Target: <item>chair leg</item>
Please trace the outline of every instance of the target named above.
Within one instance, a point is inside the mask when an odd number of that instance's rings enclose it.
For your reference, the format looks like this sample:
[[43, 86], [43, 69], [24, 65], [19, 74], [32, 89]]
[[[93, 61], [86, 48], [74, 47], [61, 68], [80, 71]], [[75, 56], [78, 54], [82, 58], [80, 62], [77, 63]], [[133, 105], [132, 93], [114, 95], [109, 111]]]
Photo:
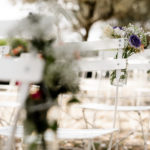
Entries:
[[116, 150], [118, 150], [119, 144], [116, 144], [115, 149]]
[[96, 119], [97, 111], [95, 111], [93, 117], [93, 122], [92, 120], [93, 124], [93, 127], [96, 128]]
[[137, 111], [139, 112], [137, 112], [139, 116], [139, 122], [141, 126], [141, 130], [144, 142], [144, 150], [147, 150], [147, 141], [146, 136], [144, 132], [143, 122], [142, 119], [141, 112]]
[[89, 140], [87, 147], [87, 149], [85, 150], [91, 150], [91, 141]]
[[117, 142], [113, 144], [112, 147], [113, 149], [113, 147], [117, 147], [117, 144], [119, 147], [119, 144], [125, 140], [130, 136], [134, 134], [135, 131], [132, 131], [128, 133], [129, 134], [124, 137], [116, 141]]
[[15, 115], [14, 126], [13, 124], [11, 134], [8, 141], [8, 145], [6, 145], [5, 150], [12, 150], [12, 147], [11, 147], [14, 142], [15, 134], [17, 126], [17, 123], [20, 117], [21, 112], [23, 107], [24, 107], [24, 105], [27, 95], [29, 87], [29, 84], [27, 83], [25, 83], [21, 85], [20, 90], [20, 96], [18, 97], [18, 101], [22, 102], [21, 103], [20, 109], [19, 107], [16, 117]]
[[[116, 92], [115, 101], [115, 107], [113, 121], [113, 128], [117, 127], [116, 126], [116, 122], [117, 114], [118, 110], [117, 112], [118, 100], [119, 87], [117, 84], [116, 88]], [[113, 134], [113, 132], [110, 137], [108, 148], [108, 150], [111, 150], [112, 146]]]
[[88, 143], [87, 149], [84, 150], [92, 150], [90, 149], [95, 150], [96, 150], [93, 140], [89, 140]]
[[88, 128], [88, 125], [85, 114], [85, 109], [82, 110], [83, 116], [83, 118], [85, 122], [85, 127]]
[[92, 142], [92, 150], [96, 150], [93, 139], [91, 142]]
[[[148, 133], [150, 133], [150, 113], [149, 113], [148, 126], [147, 133]], [[150, 139], [150, 138], [149, 134], [147, 134], [147, 139]]]
[[9, 119], [9, 123], [11, 123], [13, 119], [13, 116], [15, 116], [15, 112], [16, 112], [14, 108], [12, 112], [12, 113]]

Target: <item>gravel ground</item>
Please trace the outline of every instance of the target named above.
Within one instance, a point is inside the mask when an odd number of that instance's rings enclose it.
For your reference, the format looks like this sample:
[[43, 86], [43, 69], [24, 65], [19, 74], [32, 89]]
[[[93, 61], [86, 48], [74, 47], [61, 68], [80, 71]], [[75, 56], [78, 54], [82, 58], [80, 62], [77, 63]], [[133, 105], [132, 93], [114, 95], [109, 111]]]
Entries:
[[[116, 127], [120, 129], [120, 131], [114, 134], [113, 143], [122, 140], [119, 145], [119, 150], [144, 150], [143, 136], [141, 130], [141, 124], [139, 120], [139, 114], [136, 112], [120, 112], [118, 114]], [[84, 122], [82, 110], [76, 105], [69, 107], [66, 104], [69, 96], [65, 95], [60, 97], [59, 103], [60, 107], [55, 107], [49, 111], [48, 118], [58, 118], [59, 120], [60, 127], [67, 128], [87, 128], [85, 121]], [[150, 83], [145, 81], [136, 79], [131, 81], [129, 79], [127, 86], [120, 87], [119, 92], [119, 105], [128, 105], [128, 106], [137, 104], [138, 105], [150, 105], [150, 92], [144, 92], [139, 93], [138, 91], [142, 88], [142, 89], [149, 88], [150, 90]], [[82, 103], [91, 103], [110, 104], [114, 104], [115, 91], [115, 87], [111, 86], [110, 85], [108, 80], [103, 80], [100, 85], [98, 81], [94, 82], [97, 84], [90, 86], [91, 85], [86, 86], [84, 85], [80, 88], [82, 88], [82, 92], [78, 96]], [[103, 111], [98, 112], [87, 110], [85, 113], [87, 119], [89, 123], [88, 128], [97, 128], [102, 129], [111, 128], [112, 126], [113, 112], [109, 112]], [[1, 119], [0, 126], [4, 126], [11, 123], [15, 114], [14, 109], [10, 108], [0, 108], [0, 115]], [[143, 123], [144, 132], [146, 136], [147, 140], [148, 150], [150, 150], [150, 125], [149, 121], [150, 117], [150, 112], [141, 112], [141, 115]], [[60, 144], [61, 150], [83, 150], [83, 146], [84, 142], [82, 141], [61, 141]], [[95, 145], [97, 146], [97, 150], [106, 150], [110, 135], [105, 136], [94, 140]], [[0, 101], [5, 101], [9, 100], [14, 101], [16, 100], [16, 96], [9, 97], [4, 95], [0, 95]], [[16, 139], [17, 146], [16, 150], [22, 150], [22, 144], [20, 139]], [[2, 137], [0, 139], [0, 150], [3, 149], [2, 146], [7, 140], [6, 138]], [[92, 88], [93, 86], [98, 88], [100, 90], [94, 91]], [[14, 113], [11, 118], [12, 111]], [[89, 89], [86, 87], [92, 87]], [[13, 91], [14, 93], [17, 91]]]

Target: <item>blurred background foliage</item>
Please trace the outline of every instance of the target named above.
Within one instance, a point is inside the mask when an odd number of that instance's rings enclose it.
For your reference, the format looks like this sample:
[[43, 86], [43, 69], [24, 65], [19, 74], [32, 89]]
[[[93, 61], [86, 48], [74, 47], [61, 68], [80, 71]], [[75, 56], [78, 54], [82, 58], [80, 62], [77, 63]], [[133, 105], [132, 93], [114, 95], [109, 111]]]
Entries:
[[[119, 26], [120, 25], [126, 25], [130, 22], [131, 23], [139, 23], [147, 29], [148, 28], [149, 30], [150, 26], [149, 24], [150, 18], [150, 12], [149, 14], [150, 6], [150, 0], [22, 0], [23, 3], [27, 3], [46, 2], [51, 3], [56, 2], [62, 6], [66, 11], [67, 7], [67, 11], [71, 12], [72, 15], [73, 13], [76, 20], [76, 23], [72, 22], [72, 28], [76, 31], [80, 32], [83, 40], [87, 40], [88, 39], [89, 31], [92, 25], [96, 22], [100, 20], [104, 20], [104, 21], [112, 19], [116, 19]], [[79, 31], [84, 28], [85, 32], [83, 33]], [[11, 0], [9, 1], [15, 2], [19, 1], [17, 0]]]
[[7, 45], [8, 41], [7, 43], [7, 40], [3, 39], [0, 39], [0, 46], [4, 46]]

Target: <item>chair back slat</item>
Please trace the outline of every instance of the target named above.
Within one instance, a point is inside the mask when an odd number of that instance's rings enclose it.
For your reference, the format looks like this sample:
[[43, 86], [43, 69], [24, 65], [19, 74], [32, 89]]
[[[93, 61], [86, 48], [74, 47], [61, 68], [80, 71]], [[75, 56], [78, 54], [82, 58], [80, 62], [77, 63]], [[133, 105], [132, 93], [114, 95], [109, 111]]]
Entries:
[[31, 58], [1, 58], [0, 61], [0, 80], [6, 81], [13, 80], [17, 81], [34, 82], [39, 82], [42, 78], [43, 69], [44, 63], [41, 59], [33, 57], [29, 57]]
[[[117, 52], [116, 50], [112, 50], [108, 51], [101, 51], [99, 52], [99, 56], [103, 58], [104, 59], [110, 58], [114, 58]], [[147, 58], [149, 59], [150, 55], [150, 49], [144, 49], [144, 51], [140, 53], [133, 54], [133, 55], [128, 58], [131, 59], [136, 59], [140, 57], [138, 56], [142, 57]]]
[[73, 50], [72, 51], [76, 50], [81, 51], [87, 51], [108, 50], [123, 48], [124, 46], [124, 39], [107, 39], [103, 40], [94, 41], [82, 42], [70, 42], [62, 43], [64, 44], [58, 47], [60, 49], [68, 49], [69, 51]]
[[114, 70], [125, 69], [126, 67], [126, 61], [125, 59], [121, 59], [107, 60], [96, 60], [92, 59], [94, 60], [80, 60], [78, 63], [78, 64], [80, 67], [81, 71], [93, 71], [108, 70]]
[[138, 64], [128, 64], [128, 70], [136, 70], [134, 69], [141, 70], [150, 70], [150, 63], [142, 63]]

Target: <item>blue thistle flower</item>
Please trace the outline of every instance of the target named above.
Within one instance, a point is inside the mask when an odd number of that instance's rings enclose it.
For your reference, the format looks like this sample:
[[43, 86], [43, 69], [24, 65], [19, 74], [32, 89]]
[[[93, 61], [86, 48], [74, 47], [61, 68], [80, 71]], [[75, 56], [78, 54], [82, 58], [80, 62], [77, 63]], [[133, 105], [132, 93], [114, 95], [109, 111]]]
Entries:
[[141, 42], [140, 38], [136, 35], [131, 35], [129, 39], [129, 41], [130, 45], [135, 47], [136, 48], [140, 47], [141, 46]]

